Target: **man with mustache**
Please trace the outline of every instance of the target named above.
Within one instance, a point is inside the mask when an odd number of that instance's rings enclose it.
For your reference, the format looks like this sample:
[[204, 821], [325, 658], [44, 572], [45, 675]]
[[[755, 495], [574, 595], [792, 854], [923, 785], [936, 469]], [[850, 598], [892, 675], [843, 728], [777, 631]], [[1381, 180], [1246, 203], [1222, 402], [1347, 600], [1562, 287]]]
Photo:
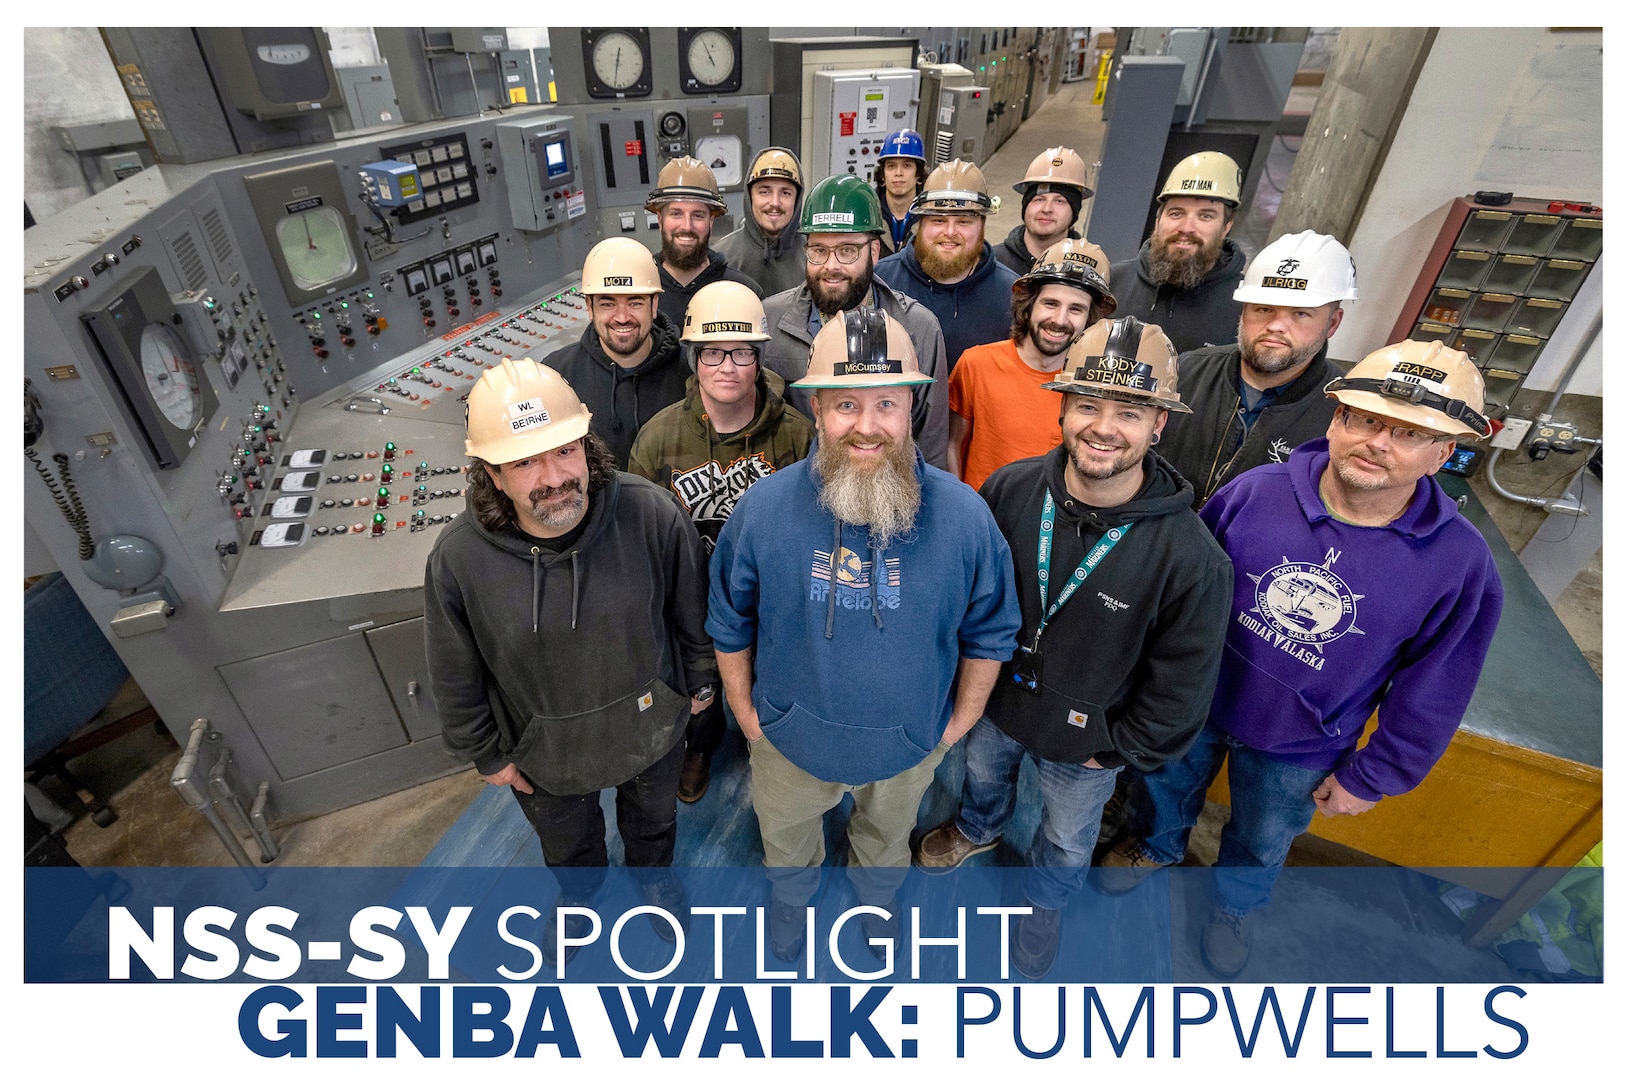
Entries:
[[804, 282], [804, 235], [795, 228], [803, 190], [802, 169], [795, 154], [783, 147], [767, 147], [756, 156], [747, 172], [747, 192], [750, 211], [740, 226], [717, 243], [714, 249], [734, 269], [748, 274], [760, 283], [763, 297], [792, 288]]
[[1172, 417], [1159, 452], [1193, 484], [1198, 507], [1231, 478], [1262, 464], [1285, 461], [1292, 449], [1325, 433], [1336, 406], [1320, 389], [1342, 372], [1328, 357], [1328, 342], [1343, 320], [1342, 302], [1357, 300], [1356, 272], [1349, 251], [1332, 237], [1308, 231], [1278, 238], [1252, 260], [1233, 298], [1242, 304], [1235, 344], [1198, 349], [1181, 355], [1182, 394], [1193, 410], [1190, 416]]
[[1046, 392], [1061, 392], [1060, 448], [998, 469], [981, 490], [1013, 552], [1024, 618], [1017, 651], [967, 740], [966, 777], [956, 817], [921, 838], [914, 861], [926, 873], [945, 873], [998, 844], [1013, 812], [1020, 765], [1030, 757], [1037, 771], [1043, 816], [1028, 850], [1022, 888], [1031, 911], [1014, 926], [1009, 949], [1015, 967], [1030, 979], [1043, 979], [1057, 957], [1065, 905], [1084, 882], [1105, 805], [1122, 770], [1145, 772], [1181, 755], [1202, 727], [1222, 652], [1232, 583], [1232, 565], [1191, 509], [1191, 487], [1152, 450], [1169, 415], [1182, 411], [1174, 350], [1160, 329], [1126, 317], [1097, 323], [1068, 351], [1068, 366], [1043, 385]]
[[1161, 192], [1152, 233], [1136, 258], [1113, 264], [1110, 277], [1117, 285], [1121, 312], [1160, 325], [1181, 353], [1234, 340], [1239, 309], [1231, 297], [1243, 274], [1247, 257], [1229, 237], [1240, 200], [1243, 173], [1226, 154], [1206, 150], [1182, 160], [1171, 171]]
[[844, 173], [828, 177], [812, 187], [804, 201], [799, 229], [805, 236], [806, 279], [799, 287], [767, 297], [764, 303], [771, 338], [763, 345], [762, 363], [786, 380], [788, 403], [806, 415], [813, 416], [812, 392], [797, 385], [809, 369], [811, 346], [818, 332], [840, 313], [874, 306], [900, 324], [909, 336], [922, 373], [931, 378], [912, 388], [911, 434], [929, 464], [946, 467], [948, 442], [947, 369], [944, 340], [937, 318], [925, 307], [874, 278], [884, 223], [875, 191], [856, 175]]
[[952, 372], [950, 382], [951, 471], [977, 490], [994, 470], [1013, 461], [1045, 453], [1058, 444], [1062, 434], [1049, 420], [1057, 402], [1045, 388], [1062, 368], [1071, 344], [1089, 327], [1115, 310], [1115, 299], [1094, 268], [1095, 246], [1081, 240], [1063, 240], [1045, 253], [1034, 268], [1012, 286], [1010, 339], [968, 349]]
[[[693, 524], [661, 487], [617, 471], [605, 445], [590, 432], [590, 412], [559, 373], [529, 359], [505, 359], [474, 385], [467, 400], [468, 510], [441, 533], [425, 569], [425, 631], [431, 690], [449, 750], [474, 765], [487, 784], [508, 787], [536, 833], [560, 885], [560, 903], [585, 905], [600, 888], [608, 861], [600, 791], [615, 787], [618, 826], [626, 856], [649, 901], [669, 912], [680, 927], [689, 920], [685, 889], [671, 872], [685, 725], [716, 691], [716, 668], [705, 623], [705, 554]], [[543, 953], [553, 961], [557, 929], [552, 911], [544, 920]], [[655, 915], [652, 928], [669, 943], [676, 938], [675, 923]]]
[[943, 331], [950, 372], [966, 349], [1006, 338], [1010, 324], [1010, 290], [1018, 274], [995, 259], [992, 247], [985, 241], [985, 222], [995, 206], [980, 168], [958, 158], [938, 166], [929, 175], [912, 208], [918, 221], [912, 246], [906, 247], [877, 263], [876, 277], [897, 291], [922, 303], [936, 316]]
[[817, 890], [824, 856], [823, 815], [851, 792], [849, 875], [861, 903], [877, 909], [860, 917], [870, 947], [887, 958], [900, 938], [899, 911], [894, 898], [910, 861], [908, 841], [922, 796], [945, 753], [978, 719], [1002, 662], [1011, 655], [1019, 620], [1009, 552], [986, 505], [966, 485], [923, 461], [910, 436], [910, 386], [926, 384], [904, 329], [881, 309], [861, 308], [839, 313], [817, 336], [802, 387], [815, 392], [816, 454], [758, 481], [738, 503], [712, 555], [708, 621], [726, 694], [751, 750], [752, 797], [773, 889], [769, 920], [772, 950], [782, 960], [798, 956], [804, 945], [807, 906]]
[[[1027, 273], [1044, 253], [1064, 239], [1080, 239], [1081, 233], [1075, 229], [1085, 200], [1095, 193], [1087, 184], [1085, 164], [1074, 150], [1059, 146], [1042, 151], [1031, 162], [1023, 179], [1013, 187], [1022, 197], [1022, 220], [994, 250], [998, 260], [1019, 274]], [[1100, 260], [1091, 267], [1106, 278], [1110, 268], [1099, 247], [1094, 253]]]
[[[1203, 961], [1223, 979], [1242, 973], [1251, 955], [1252, 913], [1266, 904], [1291, 844], [1316, 815], [1357, 815], [1418, 786], [1447, 748], [1476, 686], [1503, 605], [1500, 579], [1486, 541], [1432, 477], [1455, 451], [1457, 440], [1488, 436], [1482, 377], [1468, 356], [1433, 342], [1405, 341], [1377, 350], [1324, 388], [1337, 404], [1325, 438], [1298, 447], [1285, 462], [1255, 467], [1215, 493], [1200, 515], [1236, 567], [1224, 656], [1207, 722], [1186, 755], [1147, 775], [1128, 809], [1134, 833], [1101, 859], [1105, 891], [1126, 892], [1157, 869], [1180, 861], [1208, 789], [1225, 761], [1232, 803], [1214, 874], [1215, 906], [1201, 939]], [[1377, 726], [1363, 739], [1377, 709]]]
[[678, 330], [672, 321], [657, 309], [662, 290], [654, 258], [646, 247], [630, 237], [611, 237], [595, 245], [585, 258], [579, 290], [588, 302], [591, 322], [578, 341], [548, 354], [543, 361], [561, 374], [588, 406], [594, 418], [592, 430], [607, 445], [615, 467], [624, 469], [638, 429], [658, 412], [684, 397], [688, 371], [681, 357]]
[[660, 264], [662, 289], [675, 318], [685, 311], [696, 292], [706, 285], [723, 279], [744, 284], [760, 297], [765, 293], [755, 280], [728, 265], [723, 255], [709, 249], [713, 219], [728, 212], [711, 168], [696, 158], [686, 156], [669, 161], [659, 172], [657, 182], [646, 203], [646, 210], [657, 215], [661, 239]]

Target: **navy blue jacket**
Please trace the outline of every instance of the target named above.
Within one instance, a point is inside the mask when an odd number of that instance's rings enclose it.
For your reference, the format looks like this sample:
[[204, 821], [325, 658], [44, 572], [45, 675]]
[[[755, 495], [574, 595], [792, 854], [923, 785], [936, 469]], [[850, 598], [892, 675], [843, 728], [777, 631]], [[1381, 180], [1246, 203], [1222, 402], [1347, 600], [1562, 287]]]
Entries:
[[935, 314], [943, 331], [950, 371], [967, 348], [1009, 339], [1011, 329], [1011, 291], [1018, 275], [996, 259], [990, 245], [986, 242], [979, 262], [968, 277], [952, 285], [943, 285], [930, 278], [920, 264], [911, 245], [881, 260], [876, 266], [875, 277], [891, 288], [921, 303]]

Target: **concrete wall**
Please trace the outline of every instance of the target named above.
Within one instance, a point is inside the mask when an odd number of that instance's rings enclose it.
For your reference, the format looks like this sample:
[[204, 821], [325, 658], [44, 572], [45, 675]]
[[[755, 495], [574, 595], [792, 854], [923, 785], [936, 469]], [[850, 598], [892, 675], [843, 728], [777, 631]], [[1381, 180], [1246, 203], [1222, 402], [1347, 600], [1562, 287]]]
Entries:
[[[1339, 357], [1357, 358], [1384, 344], [1444, 220], [1449, 201], [1478, 190], [1507, 190], [1524, 197], [1603, 203], [1603, 42], [1601, 32], [1550, 32], [1541, 28], [1444, 28], [1440, 30], [1415, 87], [1403, 119], [1349, 244], [1358, 268], [1362, 300], [1352, 305], [1331, 349]], [[1525, 387], [1553, 390], [1566, 357], [1565, 340], [1576, 341], [1600, 302], [1581, 294]], [[1601, 395], [1603, 366], [1598, 342], [1568, 388], [1573, 393]]]
[[48, 129], [53, 125], [101, 122], [135, 118], [98, 31], [93, 27], [55, 28], [26, 27], [23, 31], [23, 103], [24, 109], [23, 194], [36, 220], [44, 220], [90, 195], [75, 155], [57, 146]]

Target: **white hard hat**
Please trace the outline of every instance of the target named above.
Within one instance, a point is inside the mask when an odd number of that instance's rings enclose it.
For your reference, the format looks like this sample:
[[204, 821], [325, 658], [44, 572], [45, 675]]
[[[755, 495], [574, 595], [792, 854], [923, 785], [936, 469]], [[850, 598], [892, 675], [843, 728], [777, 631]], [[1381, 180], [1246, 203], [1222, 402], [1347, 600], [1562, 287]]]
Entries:
[[1232, 298], [1238, 302], [1286, 307], [1316, 307], [1339, 301], [1355, 301], [1358, 297], [1354, 262], [1348, 250], [1331, 236], [1308, 231], [1281, 237], [1269, 244], [1251, 262]]

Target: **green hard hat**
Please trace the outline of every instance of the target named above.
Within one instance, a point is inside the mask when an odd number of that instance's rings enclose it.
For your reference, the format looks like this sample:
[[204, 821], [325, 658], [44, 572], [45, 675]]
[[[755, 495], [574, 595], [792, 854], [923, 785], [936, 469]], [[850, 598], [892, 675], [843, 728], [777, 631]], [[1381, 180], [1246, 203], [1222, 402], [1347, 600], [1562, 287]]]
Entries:
[[844, 173], [828, 177], [814, 186], [804, 199], [799, 230], [803, 233], [851, 233], [874, 234], [884, 231], [881, 208], [874, 188], [856, 175]]

